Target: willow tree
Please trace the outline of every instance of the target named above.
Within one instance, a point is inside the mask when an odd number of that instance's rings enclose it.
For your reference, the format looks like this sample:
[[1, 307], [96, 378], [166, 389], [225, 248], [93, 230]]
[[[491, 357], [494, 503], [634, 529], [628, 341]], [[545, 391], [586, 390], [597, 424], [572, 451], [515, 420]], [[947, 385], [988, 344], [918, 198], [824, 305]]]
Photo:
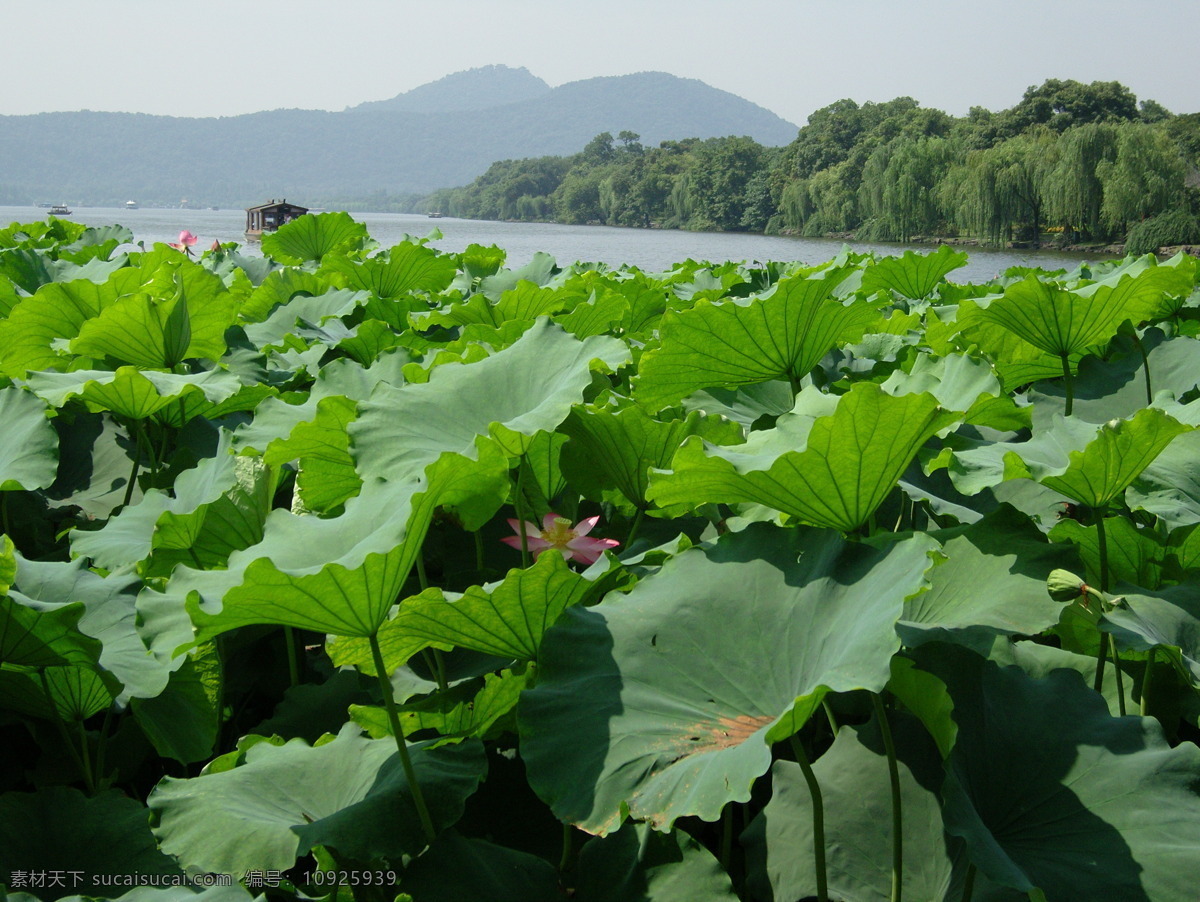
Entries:
[[1115, 159], [1101, 161], [1097, 167], [1097, 175], [1103, 186], [1101, 216], [1104, 223], [1116, 233], [1123, 233], [1127, 227], [1149, 216], [1164, 212], [1178, 205], [1182, 197], [1186, 173], [1186, 165], [1178, 146], [1163, 128], [1140, 123], [1124, 123], [1118, 127]]
[[1058, 135], [1042, 125], [990, 148], [971, 152], [958, 176], [954, 209], [959, 220], [972, 232], [994, 243], [1011, 240], [1015, 230], [1028, 231], [1036, 242], [1039, 238], [1043, 223], [1047, 182], [1057, 162]]
[[870, 237], [904, 241], [918, 234], [936, 232], [946, 218], [940, 200], [939, 184], [962, 154], [961, 144], [953, 139], [938, 137], [924, 137], [914, 140], [899, 139], [881, 147], [868, 159], [858, 197], [861, 211], [865, 219], [871, 219]]
[[1063, 133], [1058, 142], [1058, 159], [1046, 182], [1045, 188], [1050, 216], [1064, 227], [1090, 238], [1102, 236], [1103, 184], [1098, 173], [1101, 162], [1114, 160], [1116, 156], [1119, 130], [1115, 124], [1095, 122], [1070, 129]]

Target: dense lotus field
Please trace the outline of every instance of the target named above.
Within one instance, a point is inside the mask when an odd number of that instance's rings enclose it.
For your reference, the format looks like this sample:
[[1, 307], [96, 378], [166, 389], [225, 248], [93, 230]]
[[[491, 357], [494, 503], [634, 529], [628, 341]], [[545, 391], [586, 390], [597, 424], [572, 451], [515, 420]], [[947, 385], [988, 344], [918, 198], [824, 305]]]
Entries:
[[1196, 259], [1133, 258], [1061, 271], [1011, 270], [984, 285], [947, 281], [967, 257], [951, 250], [884, 258], [847, 251], [819, 265], [685, 262], [662, 274], [537, 258], [514, 270], [496, 246], [440, 254], [423, 238], [380, 249], [346, 213], [307, 216], [263, 238], [261, 258], [224, 244], [197, 255], [189, 241], [126, 253], [129, 231], [52, 220], [0, 229], [0, 879], [11, 898], [117, 897], [146, 902], [333, 899], [337, 902], [552, 900], [1100, 900], [1182, 902], [1200, 893], [1200, 305]]

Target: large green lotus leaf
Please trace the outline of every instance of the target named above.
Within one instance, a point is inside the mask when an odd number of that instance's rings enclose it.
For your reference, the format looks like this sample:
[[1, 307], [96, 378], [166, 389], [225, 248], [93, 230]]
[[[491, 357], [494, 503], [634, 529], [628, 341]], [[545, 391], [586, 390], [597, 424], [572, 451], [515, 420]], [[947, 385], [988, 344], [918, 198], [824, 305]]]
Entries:
[[[1142, 356], [1131, 346], [1126, 356], [1106, 360], [1090, 355], [1081, 361], [1073, 387], [1073, 415], [1094, 423], [1102, 423], [1114, 418], [1128, 418], [1147, 405], [1147, 398]], [[1164, 389], [1179, 399], [1200, 384], [1200, 341], [1181, 338], [1166, 339], [1159, 329], [1150, 329], [1141, 338], [1151, 375], [1152, 390], [1156, 396]], [[1065, 392], [1061, 384], [1044, 384], [1028, 395], [1039, 410], [1065, 411]]]
[[1083, 353], [1108, 343], [1124, 320], [1130, 320], [1135, 324], [1154, 315], [1163, 297], [1163, 290], [1157, 286], [1148, 291], [1138, 290], [1138, 279], [1160, 279], [1153, 268], [1140, 277], [1128, 277], [1115, 286], [1098, 286], [1086, 295], [1082, 292], [1065, 290], [1055, 283], [1042, 281], [1034, 274], [1006, 289], [1003, 297], [991, 303], [981, 316], [999, 325], [1047, 353], [1061, 357]]
[[[956, 310], [956, 322], [962, 336], [955, 342], [984, 355], [991, 360], [1006, 391], [1013, 392], [1024, 384], [1049, 379], [1061, 379], [1063, 372], [1061, 358], [1045, 351], [985, 315], [989, 304], [996, 298], [980, 298], [962, 300]], [[1068, 358], [1068, 366], [1073, 370], [1078, 367], [1082, 355], [1074, 354]], [[927, 341], [931, 332], [941, 331], [936, 329], [926, 331]]]
[[330, 279], [299, 269], [288, 267], [270, 272], [242, 304], [239, 310], [239, 320], [244, 323], [256, 323], [265, 320], [277, 306], [286, 304], [298, 295], [319, 296], [334, 288], [342, 286], [331, 284]]
[[930, 296], [948, 273], [967, 264], [968, 256], [966, 252], [954, 251], [949, 245], [941, 245], [935, 253], [921, 254], [910, 250], [901, 256], [887, 257], [866, 267], [862, 275], [862, 291], [872, 293], [881, 289], [890, 289], [911, 300], [920, 300]]
[[145, 419], [190, 393], [197, 393], [213, 405], [226, 400], [241, 392], [243, 386], [234, 374], [223, 370], [214, 370], [193, 374], [180, 374], [140, 370], [133, 366], [122, 366], [115, 371], [83, 370], [68, 373], [38, 372], [29, 374], [26, 384], [33, 392], [54, 407], [62, 407], [73, 398], [79, 397], [93, 410], [106, 410], [129, 419]]
[[[59, 438], [59, 465], [57, 479], [45, 492], [53, 507], [77, 506], [86, 518], [103, 520], [110, 517], [114, 509], [122, 506], [130, 474], [135, 444], [126, 431], [112, 416], [69, 409], [60, 413], [54, 422]], [[142, 496], [140, 485], [135, 482], [131, 498], [134, 503]]]
[[[354, 724], [347, 724], [334, 740], [313, 747], [296, 738], [279, 747], [263, 741], [246, 750], [243, 763], [231, 769], [191, 779], [163, 779], [147, 800], [154, 815], [153, 829], [162, 849], [188, 868], [243, 876], [248, 870], [286, 870], [316, 846], [331, 846], [350, 858], [367, 860], [383, 858], [399, 863], [403, 854], [415, 855], [427, 844], [393, 739], [364, 739]], [[481, 742], [470, 741], [432, 749], [425, 743], [410, 744], [408, 753], [434, 825], [439, 831], [458, 821], [466, 801], [486, 773], [486, 760]]]
[[1177, 306], [1173, 299], [1186, 298], [1195, 286], [1196, 262], [1182, 254], [1160, 265], [1154, 254], [1147, 254], [1130, 262], [1097, 281], [1072, 289], [1078, 294], [1114, 310], [1126, 311], [1125, 317], [1136, 325], [1142, 321], [1169, 315]]
[[1200, 523], [1200, 431], [1194, 431], [1177, 437], [1136, 478], [1126, 493], [1126, 501], [1132, 508], [1146, 510], [1156, 515], [1171, 528]]
[[55, 481], [58, 463], [58, 436], [46, 415], [48, 411], [45, 402], [30, 393], [14, 387], [0, 388], [0, 423], [4, 423], [4, 441], [0, 448], [0, 491], [27, 490], [46, 488]]
[[[401, 602], [398, 613], [379, 628], [378, 639], [389, 673], [423, 648], [434, 646], [446, 651], [457, 646], [500, 657], [522, 660], [535, 660], [542, 637], [568, 607], [586, 600], [595, 583], [571, 570], [560, 554], [545, 552], [527, 569], [512, 569], [500, 583], [470, 587], [461, 595], [433, 587]], [[329, 648], [334, 663], [340, 666], [350, 664], [374, 673], [370, 647], [365, 639], [340, 639]]]
[[945, 560], [930, 573], [930, 590], [909, 601], [897, 629], [906, 646], [914, 647], [930, 641], [945, 641], [966, 645], [986, 654], [996, 635], [1037, 635], [1057, 623], [1063, 608], [1045, 593], [1046, 580], [1052, 570], [1077, 568], [1078, 558], [1069, 547], [1050, 544], [1028, 517], [1006, 504], [964, 529], [939, 534]]
[[[415, 327], [424, 331], [436, 326], [454, 327], [480, 324], [497, 328], [508, 322], [532, 322], [539, 317], [558, 314], [581, 301], [580, 295], [560, 289], [540, 287], [531, 282], [522, 281], [514, 288], [503, 293], [499, 301], [494, 303], [481, 293], [472, 294], [465, 302], [450, 305], [426, 314], [414, 314], [412, 318]], [[590, 334], [604, 334], [607, 328], [589, 330]], [[567, 330], [583, 338], [576, 329]], [[622, 311], [614, 311], [618, 321]]]
[[618, 827], [626, 814], [664, 831], [683, 815], [716, 821], [727, 802], [749, 800], [752, 783], [771, 765], [771, 745], [800, 729], [828, 692], [882, 688], [888, 679], [890, 658], [900, 645], [894, 629], [906, 598], [923, 589], [935, 541], [927, 536], [912, 537], [883, 550], [845, 541], [833, 531], [787, 530], [765, 524], [754, 524], [708, 548], [685, 551], [623, 596], [611, 595], [598, 607], [572, 607], [542, 641], [537, 686], [523, 694], [518, 711], [522, 752], [531, 785], [561, 820], [602, 836]]
[[1180, 664], [1189, 674], [1194, 684], [1200, 684], [1200, 581], [1192, 579], [1183, 583], [1154, 592], [1122, 586], [1118, 588], [1125, 600], [1121, 607], [1102, 615], [1101, 628], [1113, 633], [1122, 645], [1140, 651], [1160, 647], [1177, 650]]
[[1181, 571], [1200, 569], [1200, 524], [1192, 524], [1172, 530], [1168, 538], [1167, 545], [1169, 559]]
[[239, 298], [227, 290], [219, 278], [196, 265], [187, 264], [177, 267], [165, 266], [135, 292], [105, 307], [98, 316], [85, 322], [70, 345], [73, 353], [139, 366], [170, 369], [184, 359], [198, 358], [218, 360], [226, 350], [224, 334], [236, 317]]
[[316, 295], [299, 295], [274, 308], [263, 321], [245, 325], [246, 336], [255, 347], [264, 348], [275, 346], [283, 347], [285, 337], [296, 331], [298, 323], [307, 323], [318, 325], [326, 318], [343, 316], [351, 313], [370, 298], [369, 292], [361, 291], [330, 289]]
[[[36, 561], [18, 558], [16, 587], [11, 591], [11, 599], [29, 609], [42, 612], [45, 617], [84, 608], [77, 625], [80, 637], [87, 637], [100, 644], [98, 655], [89, 658], [114, 676], [123, 686], [118, 698], [122, 703], [130, 697], [150, 698], [161, 692], [167, 681], [167, 671], [150, 653], [137, 630], [136, 597], [139, 581], [126, 575], [101, 576], [87, 569], [83, 561], [66, 562]], [[72, 663], [84, 663], [76, 658]]]
[[274, 232], [264, 233], [261, 243], [264, 254], [284, 264], [297, 265], [309, 262], [320, 262], [327, 256], [362, 247], [368, 236], [366, 226], [353, 220], [345, 211], [331, 213], [307, 214], [281, 226]]
[[[433, 730], [447, 738], [434, 743], [454, 742], [473, 736], [484, 738], [495, 723], [515, 708], [520, 694], [534, 678], [535, 669], [531, 666], [485, 674], [483, 678], [464, 681], [414, 702], [409, 702], [400, 707], [399, 718], [402, 731], [406, 737], [422, 731]], [[375, 738], [393, 735], [389, 716], [385, 708], [349, 705], [349, 717]]]
[[[828, 889], [832, 897], [860, 902], [887, 902], [892, 898], [891, 847], [892, 800], [888, 764], [875, 720], [864, 726], [843, 725], [830, 748], [812, 765], [823, 796]], [[896, 748], [903, 817], [903, 897], [929, 902], [958, 902], [962, 897], [962, 877], [966, 874], [961, 842], [945, 834], [938, 791], [943, 777], [940, 755], [918, 721], [909, 717], [892, 717], [892, 729]], [[741, 836], [747, 855], [748, 885], [759, 899], [790, 900], [815, 896], [816, 884], [811, 793], [798, 764], [780, 759], [771, 768], [772, 799]]]
[[294, 395], [265, 400], [255, 412], [254, 420], [235, 429], [234, 446], [241, 454], [271, 454], [275, 463], [290, 461], [296, 455], [286, 456], [287, 451], [273, 446], [286, 442], [300, 424], [313, 422], [318, 418], [320, 402], [326, 398], [347, 398], [356, 402], [366, 400], [381, 382], [400, 386], [404, 381], [401, 369], [408, 359], [403, 353], [385, 356], [367, 369], [356, 362], [343, 358], [332, 360], [320, 369], [306, 398], [299, 400]]
[[557, 315], [554, 319], [565, 329], [581, 339], [606, 333], [627, 334], [616, 332], [621, 326], [622, 321], [628, 317], [630, 309], [629, 301], [622, 293], [606, 285], [597, 286], [591, 297], [578, 304], [569, 313]]
[[[52, 900], [76, 894], [101, 898], [113, 896], [113, 883], [101, 884], [97, 878], [118, 876], [144, 883], [163, 877], [184, 878], [179, 866], [158, 849], [150, 829], [146, 807], [112, 789], [90, 798], [72, 787], [52, 786], [33, 793], [8, 793], [0, 797], [0, 871], [9, 876], [15, 872], [61, 872], [63, 886], [52, 885], [48, 880], [34, 889], [41, 900]], [[10, 876], [4, 883], [14, 886]]]
[[401, 890], [422, 902], [558, 902], [561, 898], [558, 872], [544, 858], [482, 840], [465, 838], [455, 830], [448, 830], [405, 870], [401, 882]]
[[70, 663], [90, 663], [98, 660], [101, 648], [100, 642], [79, 632], [78, 622], [85, 612], [83, 605], [65, 604], [54, 609], [44, 610], [24, 604], [17, 598], [2, 596], [0, 600], [0, 663], [32, 667], [40, 667]]
[[[1006, 456], [1006, 464], [1054, 490], [1092, 507], [1101, 507], [1118, 497], [1175, 437], [1189, 430], [1187, 426], [1156, 408], [1146, 408], [1127, 420], [1116, 420], [1102, 425], [1081, 450], [1067, 450], [1069, 445], [1059, 445], [1056, 430], [1066, 420], [1057, 420], [1050, 434], [1044, 433], [1025, 445], [1016, 461]], [[1067, 462], [1062, 460], [1066, 450]]]
[[0, 372], [14, 378], [23, 377], [27, 371], [62, 368], [71, 357], [59, 349], [58, 340], [74, 338], [85, 323], [98, 315], [121, 296], [137, 289], [141, 283], [137, 270], [119, 270], [104, 284], [82, 281], [48, 284], [31, 297], [23, 298], [6, 320], [0, 322]]
[[1035, 416], [1033, 438], [1026, 442], [992, 443], [954, 453], [949, 472], [956, 488], [970, 495], [1008, 479], [1029, 478], [1080, 503], [1095, 507], [1106, 505], [1118, 497], [1177, 436], [1190, 431], [1190, 427], [1156, 408], [1145, 408], [1127, 420], [1116, 420], [1097, 425], [1058, 414], [1045, 418]]
[[203, 646], [184, 658], [182, 666], [170, 675], [169, 681], [163, 690], [153, 697], [132, 699], [131, 708], [140, 729], [161, 758], [171, 758], [185, 765], [204, 760], [211, 756], [221, 723], [221, 696], [222, 665], [214, 642]]
[[357, 402], [341, 395], [319, 398], [313, 420], [297, 424], [286, 440], [272, 442], [264, 458], [269, 465], [277, 466], [292, 460], [300, 461], [296, 482], [296, 493], [307, 510], [321, 512], [332, 511], [359, 492], [362, 484], [349, 450], [348, 426], [357, 416]]
[[958, 732], [943, 790], [946, 831], [965, 840], [970, 860], [993, 882], [1027, 893], [1039, 887], [1047, 899], [1144, 900], [1182, 900], [1195, 890], [1193, 875], [1200, 871], [1200, 845], [1184, 839], [1200, 831], [1200, 797], [1192, 790], [1200, 770], [1200, 749], [1189, 743], [1169, 748], [1155, 719], [1111, 717], [1104, 700], [1087, 687], [1078, 673], [1063, 668], [1035, 680], [1016, 667], [1003, 667], [965, 651], [944, 646], [921, 662], [944, 679], [954, 700]]
[[68, 723], [81, 722], [109, 707], [120, 692], [120, 684], [112, 675], [92, 664], [78, 664], [56, 665], [38, 669], [0, 664], [0, 707], [31, 717], [49, 720], [60, 719]]
[[1002, 430], [1019, 430], [1031, 426], [1031, 408], [1017, 406], [1005, 392], [995, 372], [986, 361], [960, 354], [938, 357], [921, 353], [913, 362], [910, 371], [896, 370], [882, 384], [883, 391], [893, 395], [911, 394], [926, 392], [932, 394], [943, 408], [965, 412], [963, 418], [966, 423]]
[[742, 441], [741, 428], [730, 421], [714, 417], [705, 417], [695, 410], [682, 419], [678, 418], [665, 422], [655, 418], [636, 405], [630, 404], [622, 407], [604, 406], [576, 407], [560, 429], [571, 437], [563, 452], [563, 466], [570, 481], [587, 496], [597, 500], [604, 489], [615, 488], [632, 504], [645, 509], [650, 468], [667, 468], [683, 440], [694, 434], [717, 444], [733, 444]]
[[711, 852], [686, 832], [678, 829], [662, 835], [645, 824], [628, 823], [609, 836], [591, 838], [580, 851], [574, 897], [582, 902], [671, 902], [685, 899], [691, 902], [709, 902], [738, 899], [730, 879]]
[[345, 274], [350, 288], [369, 292], [379, 299], [398, 299], [416, 291], [437, 293], [449, 286], [458, 269], [455, 255], [443, 254], [425, 245], [403, 241], [385, 252], [360, 263], [342, 257], [332, 259], [328, 264], [333, 270]]
[[921, 446], [938, 432], [960, 420], [961, 414], [943, 409], [929, 393], [890, 396], [873, 383], [859, 383], [839, 399], [807, 387], [798, 397], [793, 414], [779, 418], [774, 429], [752, 433], [745, 444], [725, 447], [706, 445], [698, 438], [687, 439], [673, 459], [672, 472], [653, 471], [647, 497], [660, 505], [746, 502], [762, 504], [806, 522], [850, 532], [866, 521], [888, 494]]
[[778, 380], [741, 387], [735, 390], [711, 389], [695, 392], [683, 401], [683, 408], [688, 411], [696, 410], [704, 414], [722, 416], [740, 424], [748, 431], [765, 418], [772, 424], [780, 416], [791, 411], [796, 400], [789, 383]]
[[342, 516], [326, 519], [276, 510], [268, 516], [262, 542], [231, 555], [225, 571], [175, 570], [163, 597], [144, 596], [139, 605], [170, 608], [185, 600], [200, 642], [241, 625], [271, 623], [345, 636], [369, 637], [383, 624], [419, 552], [435, 510], [439, 505], [461, 503], [482, 495], [502, 501], [507, 485], [506, 459], [493, 452], [476, 461], [446, 454], [421, 479], [404, 482], [369, 481], [358, 496], [348, 501]]
[[[162, 520], [152, 540], [151, 557], [140, 567], [145, 577], [168, 577], [179, 563], [193, 568], [198, 561], [205, 568], [224, 568], [231, 553], [253, 546], [262, 540], [265, 521], [274, 504], [274, 499], [282, 469], [267, 467], [260, 458], [238, 457], [234, 463], [235, 482], [213, 501], [203, 508], [202, 520], [189, 546], [180, 547], [185, 533], [174, 529], [176, 524], [168, 517]], [[191, 517], [185, 516], [181, 524], [191, 533]]]
[[186, 550], [193, 547], [201, 531], [209, 507], [238, 484], [238, 460], [230, 452], [231, 432], [221, 429], [215, 456], [203, 460], [195, 467], [181, 473], [176, 479], [171, 492], [154, 489], [147, 490], [140, 502], [124, 509], [100, 530], [71, 532], [71, 548], [74, 555], [90, 557], [96, 567], [111, 570], [146, 560], [155, 548]]
[[339, 341], [336, 345], [337, 350], [344, 352], [363, 366], [369, 366], [383, 353], [401, 344], [402, 339], [391, 326], [377, 319], [369, 319], [356, 326], [351, 335]]
[[623, 342], [602, 335], [581, 341], [545, 319], [540, 319], [515, 344], [476, 363], [439, 365], [431, 371], [429, 381], [396, 388], [382, 387], [360, 409], [360, 418], [349, 428], [354, 454], [360, 474], [385, 474], [392, 479], [419, 471], [446, 450], [475, 457], [478, 437], [490, 435], [510, 457], [523, 454], [535, 432], [555, 430], [591, 383], [594, 359], [613, 371], [629, 359], [630, 351]]
[[113, 272], [126, 266], [127, 260], [124, 254], [107, 261], [95, 256], [88, 259], [86, 254], [79, 255], [83, 262], [78, 262], [68, 259], [55, 259], [50, 255], [25, 248], [0, 251], [0, 275], [9, 279], [22, 290], [32, 294], [48, 283], [86, 280], [102, 284]]
[[[1126, 582], [1156, 590], [1160, 586], [1167, 550], [1151, 529], [1140, 529], [1129, 519], [1123, 516], [1105, 517], [1106, 539], [1107, 579], [1111, 582]], [[1095, 525], [1086, 526], [1075, 520], [1065, 517], [1050, 531], [1050, 538], [1056, 542], [1067, 542], [1075, 545], [1085, 565], [1084, 580], [1095, 587], [1103, 584], [1100, 574], [1099, 530]], [[1070, 566], [1063, 565], [1063, 569], [1072, 570]]]
[[668, 311], [660, 326], [660, 345], [642, 356], [635, 385], [636, 400], [651, 410], [660, 410], [699, 389], [716, 386], [730, 388], [781, 378], [798, 379], [808, 374], [826, 353], [839, 342], [859, 340], [870, 323], [878, 319], [880, 303], [855, 297], [847, 302], [834, 293], [850, 272], [845, 268], [836, 268], [809, 275], [802, 274], [781, 280], [765, 295], [716, 303], [701, 303], [683, 312]]

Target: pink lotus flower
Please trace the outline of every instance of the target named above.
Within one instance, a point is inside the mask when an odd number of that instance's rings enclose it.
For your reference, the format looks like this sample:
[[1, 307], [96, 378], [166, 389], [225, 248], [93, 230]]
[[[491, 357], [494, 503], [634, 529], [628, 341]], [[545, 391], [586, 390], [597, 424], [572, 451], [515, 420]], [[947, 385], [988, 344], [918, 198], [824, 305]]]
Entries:
[[218, 252], [222, 249], [218, 239], [214, 239], [214, 240], [210, 248], [211, 252]]
[[187, 230], [182, 230], [179, 235], [179, 241], [176, 243], [168, 243], [170, 247], [183, 252], [190, 256], [191, 252], [190, 248], [198, 242], [198, 237]]
[[[574, 559], [589, 565], [595, 562], [606, 549], [617, 547], [621, 543], [612, 539], [591, 538], [587, 535], [599, 520], [598, 516], [587, 518], [572, 526], [570, 520], [550, 512], [544, 517], [542, 527], [526, 520], [525, 524], [527, 549], [537, 557], [541, 552], [551, 548], [557, 549], [567, 561]], [[517, 535], [501, 538], [502, 542], [519, 550], [522, 546], [520, 532], [520, 521], [508, 518], [508, 523]]]

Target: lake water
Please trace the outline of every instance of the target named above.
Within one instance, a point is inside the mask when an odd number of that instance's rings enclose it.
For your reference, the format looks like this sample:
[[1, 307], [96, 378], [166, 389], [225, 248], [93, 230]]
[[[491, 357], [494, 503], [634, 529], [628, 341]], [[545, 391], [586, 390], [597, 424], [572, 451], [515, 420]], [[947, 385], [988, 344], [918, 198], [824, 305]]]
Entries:
[[[512, 223], [443, 218], [435, 220], [416, 214], [354, 213], [353, 217], [366, 225], [371, 236], [385, 248], [400, 242], [406, 234], [424, 236], [436, 227], [444, 236], [431, 244], [446, 252], [459, 252], [471, 244], [497, 245], [506, 250], [510, 267], [522, 266], [541, 250], [563, 264], [580, 260], [618, 266], [627, 262], [649, 272], [664, 271], [680, 260], [797, 261], [817, 263], [835, 256], [844, 244], [838, 240], [796, 238], [737, 233], [706, 233], [533, 223]], [[199, 236], [198, 250], [208, 247], [213, 241], [245, 243], [248, 253], [260, 253], [256, 242], [244, 242], [245, 214], [243, 210], [119, 209], [82, 207], [66, 218], [93, 226], [119, 223], [129, 228], [146, 245], [177, 241], [180, 230], [186, 229]], [[969, 264], [949, 275], [957, 282], [983, 282], [1016, 265], [1072, 269], [1083, 259], [1097, 258], [1047, 251], [968, 248]], [[49, 211], [41, 208], [0, 206], [0, 224], [43, 220]], [[932, 247], [853, 242], [852, 248], [896, 256], [910, 249], [928, 253]]]

